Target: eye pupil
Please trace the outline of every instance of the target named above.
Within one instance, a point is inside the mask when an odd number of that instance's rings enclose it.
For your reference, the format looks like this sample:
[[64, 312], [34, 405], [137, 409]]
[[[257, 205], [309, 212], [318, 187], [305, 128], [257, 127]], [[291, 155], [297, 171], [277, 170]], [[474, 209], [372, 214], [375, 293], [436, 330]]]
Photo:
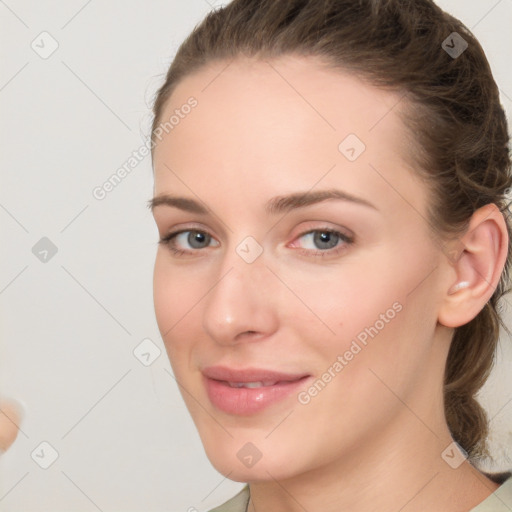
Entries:
[[315, 234], [314, 239], [315, 245], [320, 248], [325, 249], [333, 248], [337, 245], [338, 241], [338, 235], [332, 232], [321, 231], [316, 233]]
[[188, 242], [192, 248], [203, 248], [204, 246], [205, 241], [207, 246], [209, 242], [209, 235], [200, 232], [194, 231], [189, 232], [187, 243]]

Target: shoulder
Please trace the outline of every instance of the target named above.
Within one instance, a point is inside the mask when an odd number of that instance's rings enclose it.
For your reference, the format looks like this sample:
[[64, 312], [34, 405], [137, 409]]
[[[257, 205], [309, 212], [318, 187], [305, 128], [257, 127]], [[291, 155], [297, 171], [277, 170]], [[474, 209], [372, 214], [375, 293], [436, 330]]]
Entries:
[[249, 487], [247, 484], [238, 494], [223, 504], [216, 508], [209, 511], [210, 512], [246, 512], [249, 500]]
[[501, 484], [499, 488], [486, 499], [469, 512], [510, 512], [512, 509], [512, 472], [507, 473], [502, 473], [494, 475], [486, 475], [497, 483]]

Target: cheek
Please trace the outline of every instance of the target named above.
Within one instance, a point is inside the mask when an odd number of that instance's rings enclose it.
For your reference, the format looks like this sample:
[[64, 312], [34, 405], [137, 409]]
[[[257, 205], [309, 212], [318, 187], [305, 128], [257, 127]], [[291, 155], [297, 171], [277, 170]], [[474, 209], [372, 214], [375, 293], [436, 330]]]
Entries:
[[[316, 372], [323, 372], [336, 362], [338, 356], [345, 356], [353, 372], [359, 365], [364, 366], [368, 378], [368, 367], [382, 368], [392, 373], [396, 363], [412, 363], [410, 353], [421, 354], [422, 348], [435, 325], [435, 305], [429, 292], [430, 282], [426, 278], [432, 271], [433, 264], [426, 258], [411, 257], [406, 251], [398, 250], [393, 252], [375, 251], [371, 255], [358, 254], [357, 258], [347, 260], [337, 268], [323, 268], [316, 272], [298, 272], [294, 269], [282, 269], [283, 279], [300, 298], [289, 297], [287, 302], [283, 301], [281, 321], [294, 327], [297, 337], [307, 343], [310, 357], [315, 362], [313, 367]], [[417, 286], [425, 280], [426, 286]], [[413, 338], [415, 347], [410, 344]]]
[[193, 331], [198, 329], [201, 324], [196, 322], [191, 322], [190, 319], [195, 313], [194, 309], [198, 306], [205, 292], [202, 281], [195, 276], [191, 277], [190, 273], [182, 270], [178, 267], [169, 265], [164, 251], [160, 248], [155, 262], [153, 284], [153, 296], [156, 320], [171, 362], [177, 357], [179, 352], [185, 353], [188, 349], [187, 341], [198, 337]]
[[389, 310], [389, 316], [394, 318], [396, 312], [393, 308], [393, 304], [400, 299], [399, 283], [393, 268], [383, 262], [377, 265], [374, 258], [371, 265], [366, 265], [363, 257], [358, 257], [337, 266], [306, 270], [297, 272], [296, 268], [283, 268], [281, 272], [282, 280], [287, 283], [296, 296], [289, 294], [287, 300], [281, 300], [282, 310], [281, 320], [288, 325], [296, 325], [299, 339], [308, 340], [316, 351], [327, 353], [337, 353], [347, 349], [352, 339], [361, 333], [363, 338], [365, 329], [377, 323], [381, 327], [380, 315]]
[[[410, 319], [417, 315], [407, 298], [409, 277], [408, 272], [415, 273], [415, 269], [399, 266], [392, 268], [382, 260], [382, 266], [344, 269], [332, 274], [330, 279], [317, 279], [313, 282], [303, 283], [305, 292], [301, 297], [334, 333], [330, 331], [318, 321], [313, 322], [303, 312], [295, 317], [301, 319], [295, 328], [308, 361], [312, 361], [311, 369], [316, 379], [312, 387], [305, 389], [299, 397], [301, 420], [312, 429], [329, 417], [329, 423], [320, 429], [327, 436], [337, 436], [336, 432], [343, 432], [347, 439], [365, 431], [394, 413], [397, 402], [395, 397], [379, 379], [383, 379], [392, 389], [402, 389], [411, 378], [412, 370], [416, 364], [411, 355], [412, 346], [408, 342], [414, 322]], [[403, 371], [405, 363], [411, 368], [410, 372]], [[333, 410], [341, 413], [333, 415]]]

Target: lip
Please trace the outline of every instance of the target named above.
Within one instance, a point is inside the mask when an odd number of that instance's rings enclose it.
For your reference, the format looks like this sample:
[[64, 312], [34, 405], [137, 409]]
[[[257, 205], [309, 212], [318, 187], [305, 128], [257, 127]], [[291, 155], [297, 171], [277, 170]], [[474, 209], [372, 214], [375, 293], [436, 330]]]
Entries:
[[[304, 373], [291, 374], [273, 370], [256, 368], [238, 369], [221, 366], [213, 366], [202, 369], [203, 378], [209, 399], [214, 406], [226, 413], [236, 415], [250, 415], [261, 411], [271, 405], [284, 399], [304, 385], [306, 380], [312, 376]], [[231, 387], [229, 382], [237, 383], [262, 382], [267, 384], [272, 381], [272, 384], [255, 388]]]

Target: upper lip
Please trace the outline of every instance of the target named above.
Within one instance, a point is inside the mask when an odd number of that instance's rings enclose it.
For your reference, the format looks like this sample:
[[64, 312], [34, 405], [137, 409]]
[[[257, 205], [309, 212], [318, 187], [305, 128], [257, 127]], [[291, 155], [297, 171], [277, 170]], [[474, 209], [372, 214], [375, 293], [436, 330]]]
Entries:
[[273, 382], [288, 381], [293, 382], [309, 375], [305, 373], [286, 373], [269, 369], [255, 368], [237, 369], [224, 366], [211, 366], [203, 369], [202, 372], [205, 377], [216, 380], [228, 382], [246, 383], [250, 382], [273, 381]]

